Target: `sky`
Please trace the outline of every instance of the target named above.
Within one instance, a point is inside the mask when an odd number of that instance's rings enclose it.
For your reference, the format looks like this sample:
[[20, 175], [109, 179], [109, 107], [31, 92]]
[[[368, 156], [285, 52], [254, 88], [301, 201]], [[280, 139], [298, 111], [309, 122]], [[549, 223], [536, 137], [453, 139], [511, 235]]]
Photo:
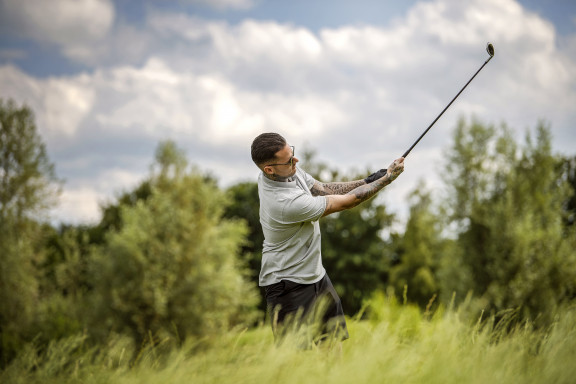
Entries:
[[423, 182], [434, 195], [445, 196], [440, 175], [458, 118], [476, 119], [485, 124], [506, 124], [520, 141], [542, 121], [550, 126], [554, 153], [573, 157], [576, 153], [576, 2], [572, 0], [451, 0], [402, 1], [360, 0], [0, 0], [0, 97], [28, 105], [35, 112], [35, 120], [57, 174], [64, 182], [58, 206], [49, 212], [54, 223], [89, 224], [99, 221], [102, 205], [113, 202], [120, 193], [130, 191], [148, 176], [156, 147], [161, 140], [174, 140], [194, 166], [217, 177], [222, 187], [257, 179], [258, 171], [250, 159], [250, 143], [261, 132], [279, 132], [296, 148], [296, 157], [306, 148], [316, 151], [316, 159], [342, 171], [383, 169], [402, 154], [421, 134], [488, 58], [485, 47], [491, 41], [496, 54], [406, 159], [405, 172], [380, 195], [391, 211], [405, 217], [409, 194]]

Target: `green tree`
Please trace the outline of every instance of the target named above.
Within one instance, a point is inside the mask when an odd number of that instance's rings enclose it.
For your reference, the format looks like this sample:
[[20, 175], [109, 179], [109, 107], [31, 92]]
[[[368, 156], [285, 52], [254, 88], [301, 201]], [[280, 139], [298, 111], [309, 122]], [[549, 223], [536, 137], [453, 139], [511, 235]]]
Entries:
[[[250, 279], [257, 287], [259, 283], [259, 276], [261, 265], [262, 253], [264, 237], [259, 218], [259, 208], [258, 185], [256, 182], [245, 182], [232, 186], [226, 191], [230, 199], [230, 203], [226, 207], [223, 217], [229, 219], [239, 219], [244, 220], [248, 227], [248, 232], [246, 240], [241, 249], [241, 259], [248, 266], [249, 270]], [[259, 310], [266, 311], [266, 306], [265, 293], [263, 288], [259, 286], [260, 296]]]
[[49, 161], [45, 146], [37, 130], [32, 111], [26, 106], [18, 107], [14, 101], [0, 99], [0, 364], [4, 364], [13, 358], [24, 342], [32, 339], [31, 329], [38, 300], [38, 283], [36, 266], [41, 260], [37, 247], [42, 238], [39, 225], [36, 221], [55, 201], [58, 191], [58, 183], [54, 171], [54, 165]]
[[159, 146], [151, 180], [151, 195], [145, 200], [138, 200], [135, 205], [121, 206], [120, 211], [122, 225], [119, 230], [108, 233], [105, 244], [97, 248], [93, 270], [96, 297], [99, 301], [98, 310], [101, 329], [114, 329], [121, 332], [129, 332], [138, 346], [151, 336], [156, 339], [168, 336], [181, 340], [191, 337], [203, 337], [213, 335], [237, 324], [254, 319], [254, 306], [258, 299], [254, 286], [247, 281], [243, 268], [238, 261], [238, 254], [248, 231], [243, 222], [222, 219], [227, 202], [226, 196], [213, 181], [202, 176], [196, 171], [187, 172], [185, 158], [172, 142], [164, 142]]
[[26, 106], [18, 107], [14, 101], [0, 99], [0, 364], [4, 364], [12, 358], [24, 341], [33, 336], [28, 333], [33, 320], [38, 297], [37, 265], [41, 259], [36, 247], [41, 239], [37, 220], [56, 200], [59, 183], [55, 176], [53, 164], [49, 160], [44, 144], [37, 130], [32, 111]]
[[4, 101], [0, 98], [0, 220], [13, 220], [22, 225], [26, 218], [38, 218], [34, 215], [42, 214], [55, 203], [58, 192], [59, 182], [55, 175], [54, 166], [49, 160], [45, 146], [35, 124], [33, 111], [26, 106], [18, 107], [13, 100]]
[[552, 154], [549, 128], [542, 123], [538, 125], [535, 143], [528, 132], [525, 146], [519, 150], [506, 127], [501, 125], [499, 132], [493, 127], [485, 127], [476, 121], [467, 127], [462, 120], [456, 130], [455, 139], [446, 173], [453, 196], [451, 207], [454, 219], [460, 228], [458, 242], [460, 264], [466, 267], [464, 274], [470, 277], [468, 288], [481, 298], [481, 306], [494, 312], [513, 308], [519, 310], [522, 318], [538, 319], [543, 324], [549, 322], [557, 306], [574, 295], [576, 278], [576, 257], [573, 235], [566, 237], [563, 222], [564, 214], [562, 204], [566, 201], [568, 189], [558, 170], [559, 159]]
[[227, 189], [227, 193], [231, 201], [226, 207], [224, 214], [225, 218], [245, 220], [249, 230], [246, 243], [242, 246], [242, 251], [243, 259], [247, 262], [251, 272], [252, 279], [257, 283], [261, 264], [261, 260], [264, 237], [259, 218], [259, 209], [258, 186], [256, 182], [245, 182], [234, 185]]
[[[488, 205], [490, 197], [506, 190], [505, 179], [515, 157], [516, 145], [505, 126], [501, 126], [500, 139], [496, 138], [497, 128], [491, 125], [486, 126], [475, 120], [468, 125], [462, 118], [458, 123], [454, 133], [454, 143], [448, 154], [448, 158], [443, 176], [449, 191], [449, 198], [446, 205], [446, 210], [450, 218], [448, 225], [457, 229], [459, 239], [456, 254], [446, 255], [455, 259], [449, 264], [445, 264], [450, 270], [441, 272], [446, 276], [451, 276], [458, 280], [442, 283], [448, 287], [459, 288], [458, 297], [462, 299], [471, 291], [482, 295], [492, 279], [490, 271], [486, 268], [494, 255], [486, 249], [490, 246], [486, 237], [486, 227], [480, 218], [494, 213]], [[499, 146], [493, 145], [498, 140]]]
[[120, 230], [123, 226], [121, 215], [121, 211], [122, 207], [134, 206], [140, 201], [144, 201], [150, 197], [152, 193], [152, 186], [150, 180], [144, 180], [133, 190], [122, 193], [116, 202], [112, 202], [105, 205], [101, 206], [102, 218], [98, 224], [94, 226], [87, 226], [82, 228], [78, 228], [78, 230], [86, 233], [90, 244], [103, 244], [107, 233]]
[[35, 343], [42, 347], [55, 340], [81, 333], [87, 325], [86, 314], [90, 309], [86, 302], [86, 293], [90, 290], [88, 274], [89, 248], [87, 234], [80, 228], [64, 225], [58, 229], [46, 224], [42, 226], [43, 240], [40, 245], [43, 256], [42, 261], [38, 265], [38, 272], [39, 294], [34, 324], [36, 331]]
[[567, 157], [563, 159], [560, 166], [561, 170], [562, 180], [567, 182], [570, 186], [570, 192], [568, 197], [564, 204], [565, 216], [565, 224], [568, 226], [573, 226], [576, 222], [576, 156], [571, 158]]
[[411, 193], [410, 214], [405, 229], [404, 234], [399, 242], [399, 256], [400, 262], [393, 267], [390, 273], [390, 285], [394, 287], [397, 296], [403, 295], [406, 286], [406, 298], [424, 308], [438, 295], [440, 286], [436, 276], [439, 261], [445, 253], [446, 240], [441, 237], [442, 222], [432, 209], [432, 199], [430, 193], [426, 191], [424, 184], [420, 183], [418, 187]]

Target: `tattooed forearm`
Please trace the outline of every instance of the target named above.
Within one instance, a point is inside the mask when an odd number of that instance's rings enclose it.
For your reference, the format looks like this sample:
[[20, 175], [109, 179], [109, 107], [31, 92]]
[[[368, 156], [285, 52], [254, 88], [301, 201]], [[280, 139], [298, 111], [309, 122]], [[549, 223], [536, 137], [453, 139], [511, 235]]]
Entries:
[[[372, 197], [398, 177], [404, 170], [403, 157], [394, 161], [388, 169], [385, 175], [368, 184], [363, 180], [355, 182], [356, 187], [343, 194], [335, 194], [329, 195], [325, 184], [315, 183], [313, 187], [318, 194], [323, 193], [326, 197], [326, 208], [323, 216], [355, 207], [356, 206]], [[347, 184], [346, 188], [354, 186], [352, 184]]]
[[366, 184], [365, 180], [355, 180], [357, 181], [344, 182], [324, 183], [316, 182], [310, 190], [313, 196], [339, 195], [345, 194], [353, 190], [358, 187]]
[[326, 208], [323, 216], [329, 215], [329, 214], [352, 208], [369, 199], [375, 195], [379, 191], [391, 182], [390, 176], [384, 176], [384, 177], [369, 184], [363, 184], [343, 195], [326, 195]]
[[356, 199], [353, 205], [357, 205], [371, 198], [383, 188], [387, 185], [391, 183], [392, 180], [388, 177], [383, 177], [370, 184], [365, 184], [358, 187], [348, 193], [348, 195], [354, 195]]

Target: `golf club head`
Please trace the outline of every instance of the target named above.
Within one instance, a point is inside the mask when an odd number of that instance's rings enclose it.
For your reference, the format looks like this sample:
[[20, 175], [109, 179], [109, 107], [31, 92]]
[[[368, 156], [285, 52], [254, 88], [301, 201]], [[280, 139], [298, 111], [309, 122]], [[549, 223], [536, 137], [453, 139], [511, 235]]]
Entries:
[[494, 55], [494, 48], [492, 44], [491, 43], [487, 43], [486, 50], [491, 57], [495, 56]]

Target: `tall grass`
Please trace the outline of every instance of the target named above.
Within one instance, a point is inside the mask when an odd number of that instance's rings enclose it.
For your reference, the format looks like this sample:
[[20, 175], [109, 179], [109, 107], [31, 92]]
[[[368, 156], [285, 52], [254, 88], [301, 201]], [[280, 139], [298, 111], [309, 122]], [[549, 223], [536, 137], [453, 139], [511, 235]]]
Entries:
[[270, 329], [267, 325], [248, 330], [239, 330], [222, 335], [216, 339], [190, 341], [178, 348], [160, 346], [142, 350], [135, 361], [129, 340], [119, 336], [113, 337], [108, 345], [89, 349], [82, 335], [53, 343], [44, 351], [40, 352], [31, 347], [0, 374], [0, 382], [8, 384], [15, 383], [225, 383], [392, 383], [574, 383], [576, 379], [576, 308], [568, 308], [557, 314], [555, 323], [549, 328], [536, 330], [528, 324], [511, 329], [486, 321], [470, 324], [455, 310], [440, 310], [430, 317], [412, 306], [399, 305], [383, 296], [374, 300], [370, 308], [370, 320], [348, 319], [348, 325], [351, 338], [342, 343], [342, 349], [320, 347], [307, 350], [298, 349], [298, 340], [288, 340], [280, 347], [275, 345]]

